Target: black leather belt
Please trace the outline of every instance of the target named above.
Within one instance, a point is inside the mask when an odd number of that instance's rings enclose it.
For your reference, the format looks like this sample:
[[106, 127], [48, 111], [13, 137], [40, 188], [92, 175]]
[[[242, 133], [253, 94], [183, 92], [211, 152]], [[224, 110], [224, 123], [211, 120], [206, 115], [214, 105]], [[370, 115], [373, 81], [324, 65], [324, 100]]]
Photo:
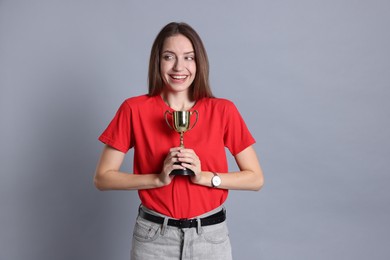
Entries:
[[[200, 218], [199, 221], [200, 219], [201, 226], [207, 226], [216, 224], [221, 223], [226, 220], [226, 214], [225, 209], [222, 209], [222, 210], [214, 214], [204, 218]], [[190, 228], [197, 227], [198, 225], [198, 219], [173, 219], [169, 218], [167, 224], [167, 225], [182, 228]], [[149, 221], [159, 224], [163, 224], [164, 222], [164, 218], [162, 217], [150, 214], [144, 211], [143, 211], [141, 207], [139, 211], [139, 216]]]

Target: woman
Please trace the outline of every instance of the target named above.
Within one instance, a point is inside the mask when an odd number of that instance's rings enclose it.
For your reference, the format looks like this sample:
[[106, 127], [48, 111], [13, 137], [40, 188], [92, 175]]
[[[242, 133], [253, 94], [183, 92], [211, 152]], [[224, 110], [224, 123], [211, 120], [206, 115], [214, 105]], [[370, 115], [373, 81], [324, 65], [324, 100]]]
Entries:
[[[152, 47], [149, 66], [149, 94], [130, 98], [123, 102], [110, 124], [99, 138], [105, 145], [96, 172], [94, 181], [97, 188], [101, 190], [138, 190], [141, 204], [133, 235], [132, 259], [231, 259], [231, 250], [225, 218], [226, 214], [223, 205], [230, 189], [245, 190], [259, 190], [263, 184], [263, 174], [255, 152], [252, 146], [255, 141], [233, 103], [227, 100], [213, 97], [208, 80], [209, 67], [206, 51], [198, 34], [186, 23], [170, 23], [163, 28], [157, 36]], [[194, 127], [185, 133], [185, 147], [179, 147], [179, 135], [168, 126], [164, 115], [168, 115], [174, 111], [191, 111]], [[122, 173], [120, 169], [126, 153], [130, 148], [134, 148], [134, 174]], [[225, 146], [233, 153], [240, 171], [228, 173], [228, 166], [225, 151]], [[190, 169], [195, 173], [191, 176], [173, 175], [169, 174], [176, 169]], [[198, 120], [194, 119], [197, 112]]]

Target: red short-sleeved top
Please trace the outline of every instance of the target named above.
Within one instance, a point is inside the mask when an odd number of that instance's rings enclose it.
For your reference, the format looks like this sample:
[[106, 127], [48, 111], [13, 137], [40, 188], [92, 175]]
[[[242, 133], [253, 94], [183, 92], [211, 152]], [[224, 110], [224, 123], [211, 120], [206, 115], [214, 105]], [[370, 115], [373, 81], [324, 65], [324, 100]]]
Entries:
[[[130, 148], [134, 148], [134, 174], [141, 174], [160, 173], [166, 156], [170, 148], [180, 146], [180, 135], [168, 126], [164, 116], [166, 111], [174, 111], [166, 105], [160, 96], [153, 96], [143, 95], [125, 100], [108, 126], [98, 139], [104, 143], [126, 154]], [[228, 172], [228, 165], [225, 150], [226, 146], [234, 156], [255, 142], [240, 114], [233, 103], [229, 100], [217, 98], [204, 98], [196, 102], [191, 111], [198, 110], [199, 117], [194, 127], [190, 130], [184, 133], [184, 147], [193, 149], [200, 159], [202, 170], [223, 173]], [[188, 176], [175, 176], [171, 184], [163, 187], [138, 191], [142, 204], [151, 209], [174, 218], [191, 218], [212, 210], [224, 203], [228, 195], [228, 190], [218, 189], [192, 184]], [[196, 113], [192, 113], [191, 120], [191, 126], [196, 120]]]

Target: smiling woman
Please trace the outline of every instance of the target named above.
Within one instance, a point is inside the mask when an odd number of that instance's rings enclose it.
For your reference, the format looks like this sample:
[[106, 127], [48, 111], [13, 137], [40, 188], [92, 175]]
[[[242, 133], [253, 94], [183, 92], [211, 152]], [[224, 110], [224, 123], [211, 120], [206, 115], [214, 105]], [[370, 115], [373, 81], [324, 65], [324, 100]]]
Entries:
[[[195, 78], [196, 72], [196, 68], [195, 55], [192, 44], [189, 39], [180, 34], [178, 35], [169, 37], [165, 40], [162, 51], [160, 66], [160, 72], [165, 86], [163, 89], [165, 101], [170, 94], [167, 92], [179, 93], [187, 96], [187, 93]], [[186, 110], [194, 105], [190, 103], [189, 107], [171, 107], [177, 110]]]
[[[164, 27], [162, 31], [158, 34], [152, 47], [149, 64], [149, 72], [148, 76], [149, 80], [149, 95], [158, 95], [163, 91], [164, 84], [160, 70], [161, 63], [164, 58], [163, 51], [166, 46], [165, 43], [170, 40], [171, 37], [178, 38], [176, 37], [185, 38], [189, 42], [191, 46], [188, 51], [193, 51], [193, 54], [186, 58], [192, 57], [194, 59], [196, 68], [196, 73], [189, 91], [190, 100], [197, 100], [206, 97], [213, 97], [209, 82], [209, 64], [206, 51], [202, 41], [198, 34], [189, 25], [182, 23], [170, 23]], [[170, 57], [175, 58], [175, 55]]]
[[[263, 174], [255, 152], [252, 146], [255, 141], [234, 104], [230, 101], [213, 97], [208, 81], [208, 72], [209, 68], [206, 51], [197, 33], [186, 23], [170, 23], [161, 30], [152, 47], [149, 68], [149, 94], [125, 99], [111, 122], [99, 138], [105, 145], [95, 173], [95, 186], [101, 190], [139, 190], [141, 205], [134, 230], [131, 259], [151, 259], [155, 258], [174, 259], [232, 259], [231, 248], [226, 221], [226, 211], [224, 205], [230, 189], [251, 190], [259, 190], [263, 184]], [[177, 134], [165, 124], [164, 115], [173, 114], [173, 111], [184, 111], [197, 114], [196, 127], [186, 134], [186, 148], [177, 146]], [[125, 173], [120, 171], [126, 152], [134, 147], [134, 174]], [[239, 171], [229, 173], [225, 147], [229, 148], [237, 163]], [[189, 169], [193, 175], [173, 175], [171, 171]]]

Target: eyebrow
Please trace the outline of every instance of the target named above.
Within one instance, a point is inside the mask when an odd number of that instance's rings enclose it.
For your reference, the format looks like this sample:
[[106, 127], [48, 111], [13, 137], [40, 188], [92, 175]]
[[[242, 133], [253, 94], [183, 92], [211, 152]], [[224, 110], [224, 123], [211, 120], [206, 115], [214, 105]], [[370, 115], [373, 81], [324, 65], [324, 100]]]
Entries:
[[[161, 53], [168, 53], [177, 54], [175, 52], [168, 50], [166, 50]], [[194, 52], [196, 51], [190, 51], [188, 52], [184, 52], [185, 55], [192, 54], [196, 53]]]

